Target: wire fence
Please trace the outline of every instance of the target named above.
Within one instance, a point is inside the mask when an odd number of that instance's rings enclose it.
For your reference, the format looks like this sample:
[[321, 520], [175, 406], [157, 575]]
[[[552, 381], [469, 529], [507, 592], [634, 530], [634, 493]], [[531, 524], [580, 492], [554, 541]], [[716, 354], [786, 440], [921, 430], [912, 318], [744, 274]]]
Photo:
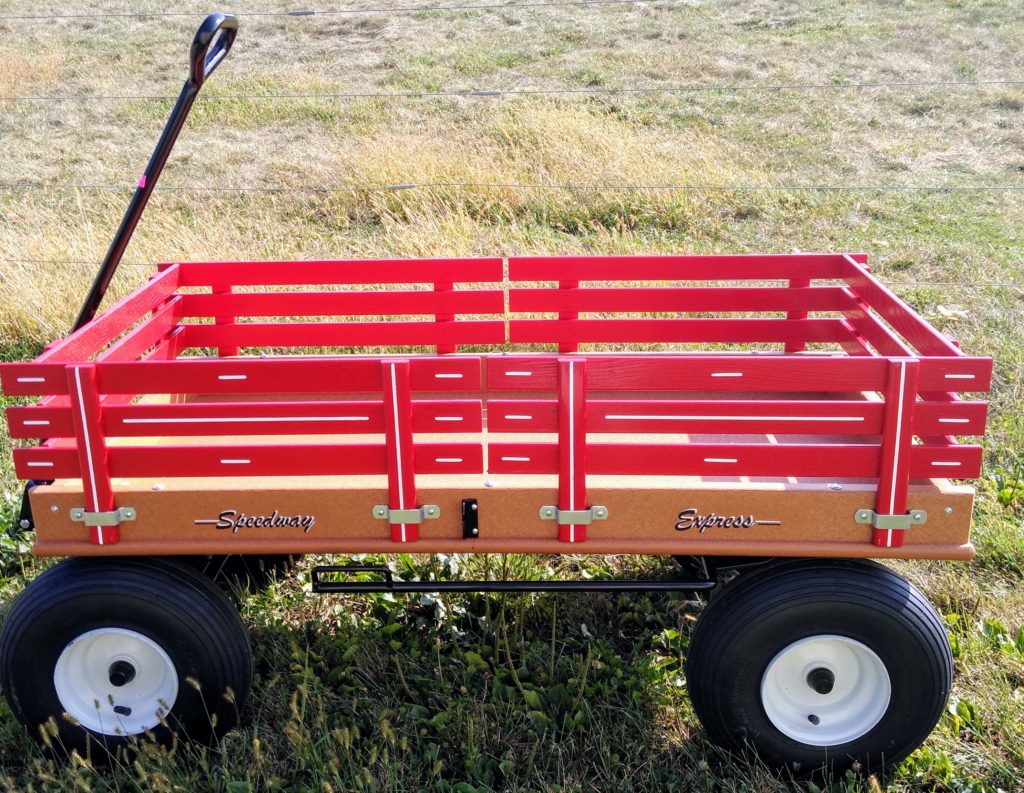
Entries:
[[[261, 193], [265, 194], [296, 193], [325, 194], [346, 193], [394, 192], [410, 190], [485, 189], [531, 191], [626, 192], [660, 191], [673, 192], [916, 192], [941, 193], [990, 192], [1011, 192], [1024, 191], [1024, 183], [955, 185], [873, 184], [700, 184], [559, 183], [475, 182], [438, 181], [434, 182], [406, 182], [376, 185], [286, 186], [254, 186], [160, 185], [159, 190], [164, 192], [229, 194]], [[0, 192], [69, 191], [92, 192], [131, 192], [137, 187], [129, 184], [0, 182]]]
[[[495, 88], [456, 90], [393, 92], [356, 91], [346, 92], [278, 93], [222, 93], [200, 94], [198, 99], [207, 102], [230, 100], [289, 101], [322, 100], [386, 100], [395, 101], [438, 98], [494, 98], [538, 95], [545, 96], [653, 95], [662, 94], [750, 92], [772, 93], [826, 91], [904, 90], [946, 88], [956, 89], [1019, 86], [1024, 85], [1024, 79], [992, 79], [963, 81], [949, 80], [861, 82], [760, 83], [702, 84], [654, 86], [564, 88]], [[0, 102], [95, 102], [118, 101], [175, 101], [178, 95], [160, 94], [111, 95], [89, 94], [32, 94], [0, 97]]]
[[[435, 12], [498, 11], [573, 6], [603, 6], [644, 4], [651, 5], [651, 0], [541, 0], [537, 2], [521, 3], [472, 3], [445, 5], [408, 5], [318, 9], [307, 8], [277, 11], [236, 11], [231, 13], [240, 18], [283, 18], [375, 14], [405, 14]], [[127, 11], [120, 12], [24, 14], [0, 15], [0, 21], [86, 20], [111, 18], [132, 19], [165, 18], [197, 18], [207, 16], [207, 11]], [[682, 5], [681, 0], [655, 0], [659, 5]]]

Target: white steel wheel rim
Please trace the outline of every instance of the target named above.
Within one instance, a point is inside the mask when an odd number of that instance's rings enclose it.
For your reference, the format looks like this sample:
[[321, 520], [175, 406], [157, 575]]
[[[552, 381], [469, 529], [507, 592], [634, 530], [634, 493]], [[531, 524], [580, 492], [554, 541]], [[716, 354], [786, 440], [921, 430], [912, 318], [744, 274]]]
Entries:
[[177, 671], [171, 659], [161, 646], [145, 635], [129, 629], [110, 627], [87, 631], [69, 642], [60, 655], [54, 668], [54, 683], [57, 696], [66, 713], [84, 727], [96, 733], [106, 735], [136, 735], [155, 728], [168, 713], [176, 700], [178, 689]]
[[762, 678], [761, 697], [765, 713], [773, 725], [790, 739], [814, 746], [835, 746], [847, 743], [863, 736], [882, 720], [891, 699], [891, 683], [885, 665], [876, 653], [861, 642], [837, 635], [816, 635], [792, 643], [778, 653], [768, 665]]

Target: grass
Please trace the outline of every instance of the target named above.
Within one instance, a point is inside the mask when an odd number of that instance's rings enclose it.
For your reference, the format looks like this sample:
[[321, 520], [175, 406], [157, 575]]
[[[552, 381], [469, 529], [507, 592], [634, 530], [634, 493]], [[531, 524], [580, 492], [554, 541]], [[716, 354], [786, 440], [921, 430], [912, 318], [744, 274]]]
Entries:
[[[681, 668], [697, 605], [668, 596], [467, 596], [436, 599], [308, 596], [308, 568], [241, 603], [257, 649], [257, 681], [242, 727], [214, 749], [183, 744], [101, 773], [84, 764], [56, 765], [40, 753], [0, 703], [0, 790], [289, 790], [816, 790], [1011, 791], [1024, 789], [1024, 655], [1022, 645], [1024, 556], [1024, 289], [984, 285], [1024, 282], [1024, 193], [1015, 192], [785, 191], [425, 187], [394, 192], [347, 189], [400, 183], [801, 185], [1024, 184], [1024, 92], [1014, 85], [746, 91], [735, 86], [1019, 79], [1024, 19], [1013, 2], [730, 3], [708, 2], [398, 15], [244, 18], [236, 48], [205, 89], [126, 258], [135, 263], [183, 259], [826, 250], [867, 250], [877, 274], [971, 353], [994, 356], [996, 372], [974, 535], [979, 554], [974, 564], [912, 563], [898, 565], [941, 610], [957, 657], [951, 709], [924, 746], [885, 779], [850, 776], [813, 785], [777, 775], [750, 758], [725, 757], [705, 741], [691, 711]], [[88, 263], [100, 259], [181, 82], [194, 19], [124, 17], [98, 21], [0, 22], [0, 182], [123, 185], [125, 190], [0, 190], [0, 358], [26, 360], [67, 329], [94, 271]], [[425, 576], [666, 575], [672, 563], [652, 558], [400, 558], [388, 560], [401, 574]], [[527, 87], [570, 90], [640, 86], [734, 86], [683, 93], [408, 99], [237, 98], [239, 94], [380, 93]], [[24, 556], [24, 538], [0, 540], [0, 601], [8, 602], [45, 563]], [[7, 436], [0, 437], [0, 516], [12, 524], [18, 500]], [[167, 190], [173, 186], [327, 187], [334, 191], [274, 193]], [[159, 96], [171, 99], [24, 102], [11, 97], [42, 94]], [[128, 265], [115, 278], [114, 293], [123, 295], [149, 275], [150, 267]], [[1, 14], [41, 13], [25, 0], [9, 0]], [[99, 0], [85, 0], [70, 10], [111, 10]], [[133, 9], [167, 10], [148, 0]]]

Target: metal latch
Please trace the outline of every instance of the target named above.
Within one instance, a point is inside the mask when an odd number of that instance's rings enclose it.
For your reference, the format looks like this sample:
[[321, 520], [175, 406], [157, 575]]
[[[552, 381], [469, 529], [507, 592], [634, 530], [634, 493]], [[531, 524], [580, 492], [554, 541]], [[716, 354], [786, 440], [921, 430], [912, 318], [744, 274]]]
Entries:
[[372, 510], [373, 518], [384, 520], [393, 525], [404, 524], [419, 524], [428, 519], [438, 519], [442, 513], [438, 505], [426, 505], [413, 509], [392, 509], [385, 505], [375, 505]]
[[72, 508], [69, 513], [72, 521], [82, 522], [88, 527], [119, 526], [122, 522], [135, 521], [137, 514], [133, 507], [120, 507], [112, 511], [102, 512], [89, 512], [84, 508]]
[[902, 530], [909, 529], [913, 525], [922, 524], [927, 521], [927, 511], [919, 509], [912, 510], [903, 515], [883, 515], [869, 509], [858, 509], [855, 513], [855, 522], [862, 524], [869, 524], [875, 528], [887, 530]]
[[588, 509], [580, 510], [561, 510], [554, 506], [541, 506], [539, 513], [542, 520], [556, 520], [559, 525], [588, 525], [597, 520], [607, 520], [609, 512], [606, 506], [594, 506]]
[[463, 499], [461, 503], [462, 525], [464, 539], [476, 539], [479, 535], [479, 507], [477, 499]]

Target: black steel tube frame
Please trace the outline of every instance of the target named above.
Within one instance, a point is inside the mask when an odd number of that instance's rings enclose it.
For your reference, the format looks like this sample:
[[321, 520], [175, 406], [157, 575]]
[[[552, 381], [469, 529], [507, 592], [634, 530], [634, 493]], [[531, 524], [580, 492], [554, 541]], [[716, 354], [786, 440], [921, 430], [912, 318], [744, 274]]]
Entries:
[[[600, 580], [578, 581], [521, 581], [499, 580], [475, 581], [411, 581], [395, 580], [388, 567], [373, 565], [347, 565], [343, 566], [318, 566], [313, 568], [311, 576], [312, 592], [322, 594], [353, 593], [429, 593], [452, 592], [627, 592], [666, 591], [698, 592], [709, 591], [718, 584], [713, 580]], [[358, 573], [374, 573], [383, 576], [382, 581], [352, 581], [324, 580], [323, 575], [352, 575]]]
[[94, 318], [171, 151], [202, 85], [227, 54], [237, 34], [238, 22], [234, 16], [217, 12], [207, 16], [195, 35], [190, 50], [190, 72], [120, 224], [72, 329], [77, 330]]

